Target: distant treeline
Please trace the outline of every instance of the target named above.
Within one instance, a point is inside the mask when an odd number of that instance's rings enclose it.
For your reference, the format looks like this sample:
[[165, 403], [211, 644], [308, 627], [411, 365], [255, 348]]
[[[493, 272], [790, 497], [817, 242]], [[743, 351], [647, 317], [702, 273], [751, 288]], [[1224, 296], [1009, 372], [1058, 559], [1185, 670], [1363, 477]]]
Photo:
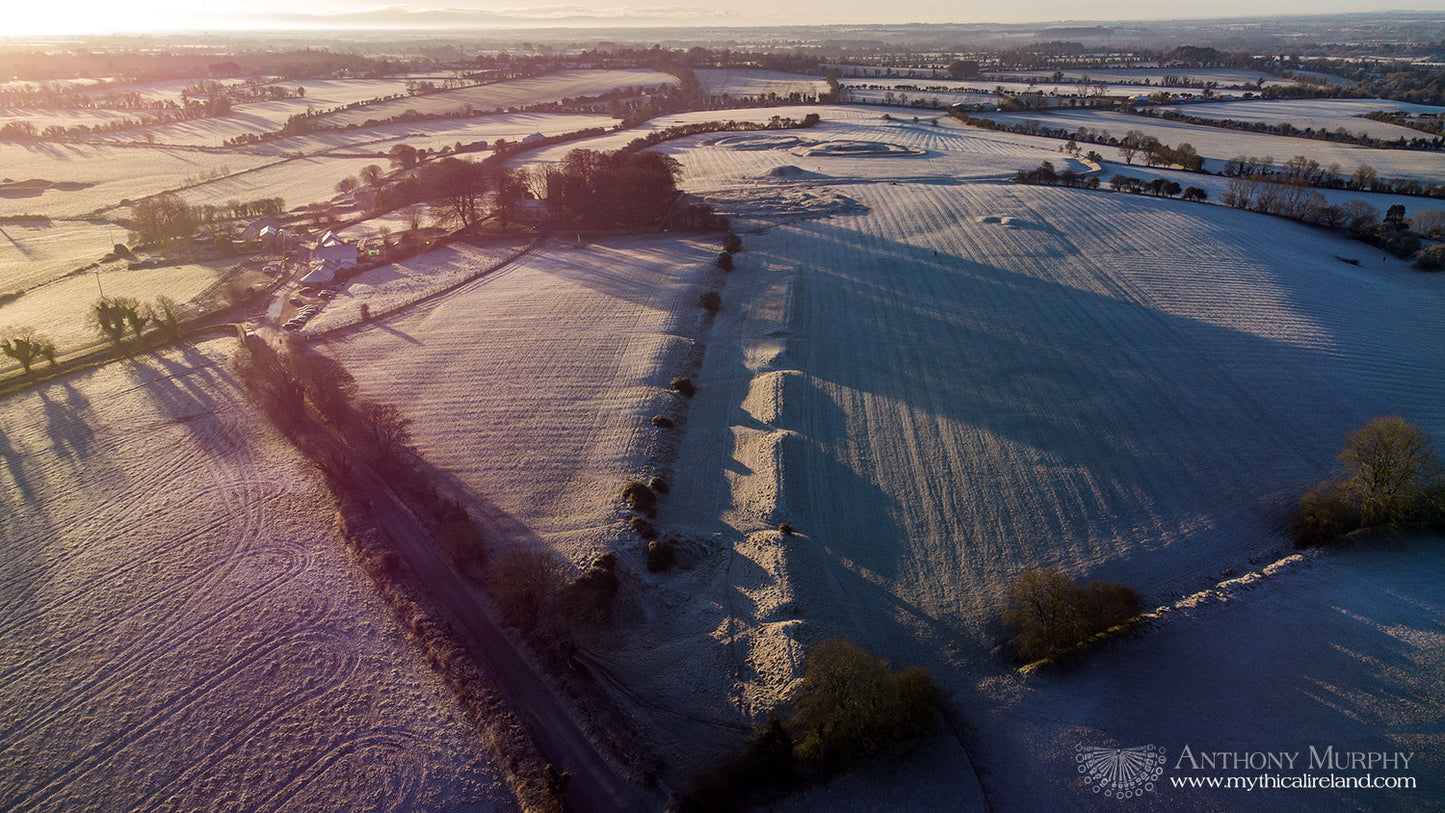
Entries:
[[[1298, 128], [1288, 122], [1272, 123], [1257, 121], [1226, 119], [1186, 114], [1178, 110], [1161, 110], [1157, 108], [1135, 108], [1126, 111], [1138, 115], [1195, 125], [1282, 136], [1304, 138], [1359, 145], [1379, 149], [1436, 150], [1445, 150], [1445, 137], [1429, 138], [1406, 138], [1402, 136], [1392, 139], [1377, 138], [1364, 133], [1351, 133], [1342, 126], [1333, 130], [1312, 127]], [[1367, 117], [1398, 124], [1405, 123], [1381, 117], [1381, 113], [1371, 113]]]

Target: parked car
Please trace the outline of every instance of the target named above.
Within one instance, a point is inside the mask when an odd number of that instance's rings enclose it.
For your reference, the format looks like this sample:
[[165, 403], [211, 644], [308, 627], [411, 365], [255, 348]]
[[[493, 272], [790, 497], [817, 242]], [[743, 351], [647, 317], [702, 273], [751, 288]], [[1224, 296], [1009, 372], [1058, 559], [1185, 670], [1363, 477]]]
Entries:
[[279, 273], [279, 268], [274, 265], [267, 265], [262, 268], [262, 272], [269, 275], [275, 275]]
[[335, 290], [327, 289], [323, 289], [316, 294], [323, 299], [331, 299], [338, 295]]
[[290, 304], [295, 305], [302, 305], [304, 300], [297, 296], [293, 296], [288, 300]]

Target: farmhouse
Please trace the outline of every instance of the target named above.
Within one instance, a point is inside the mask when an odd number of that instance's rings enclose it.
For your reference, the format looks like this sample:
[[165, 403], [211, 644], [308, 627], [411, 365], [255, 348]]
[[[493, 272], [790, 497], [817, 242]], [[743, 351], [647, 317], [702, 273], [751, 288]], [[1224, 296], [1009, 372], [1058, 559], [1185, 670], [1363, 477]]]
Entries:
[[264, 216], [252, 222], [241, 232], [239, 238], [243, 243], [262, 239], [264, 230], [270, 229], [274, 232], [281, 229], [282, 224], [274, 218], [269, 216]]
[[547, 201], [531, 198], [527, 198], [515, 202], [512, 207], [512, 219], [519, 224], [538, 225], [550, 221], [550, 211]]
[[356, 267], [358, 262], [358, 245], [341, 240], [333, 231], [327, 231], [321, 237], [317, 244], [311, 251], [311, 270], [301, 281], [308, 284], [331, 282], [339, 273]]

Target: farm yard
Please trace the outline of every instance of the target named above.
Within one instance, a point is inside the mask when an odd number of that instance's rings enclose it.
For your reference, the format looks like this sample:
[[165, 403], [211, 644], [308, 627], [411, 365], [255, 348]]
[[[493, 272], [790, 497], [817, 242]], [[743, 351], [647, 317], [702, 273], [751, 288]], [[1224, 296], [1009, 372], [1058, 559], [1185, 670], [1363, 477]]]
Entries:
[[324, 490], [287, 444], [261, 422], [237, 389], [229, 363], [232, 342], [221, 341], [127, 361], [8, 397], [0, 406], [3, 501], [0, 568], [4, 703], [0, 703], [0, 807], [13, 811], [72, 809], [309, 810], [348, 804], [371, 810], [512, 809], [508, 794], [455, 703], [337, 540]]

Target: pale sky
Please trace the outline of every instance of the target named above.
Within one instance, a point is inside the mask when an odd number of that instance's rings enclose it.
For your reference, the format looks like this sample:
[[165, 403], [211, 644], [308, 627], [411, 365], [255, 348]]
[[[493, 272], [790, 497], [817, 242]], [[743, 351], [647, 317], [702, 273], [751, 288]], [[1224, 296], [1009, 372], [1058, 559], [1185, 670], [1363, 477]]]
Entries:
[[[408, 21], [452, 27], [462, 18], [477, 26], [538, 27], [548, 25], [647, 26], [680, 25], [750, 26], [795, 24], [940, 23], [1143, 20], [1179, 18], [1313, 14], [1390, 9], [1441, 10], [1442, 0], [1219, 0], [1200, 6], [1167, 5], [1153, 0], [1094, 0], [1086, 4], [1056, 0], [1014, 0], [1004, 3], [975, 0], [893, 0], [884, 3], [865, 0], [673, 0], [648, 3], [623, 0], [569, 0], [531, 5], [522, 0], [406, 0], [402, 2], [366, 2], [362, 0], [248, 0], [221, 11], [223, 5], [186, 0], [9, 0], [0, 36], [104, 33], [188, 29], [259, 28], [291, 28], [330, 24], [402, 27]], [[416, 12], [467, 11], [438, 22], [435, 16]], [[347, 19], [346, 15], [361, 13], [367, 17]]]

